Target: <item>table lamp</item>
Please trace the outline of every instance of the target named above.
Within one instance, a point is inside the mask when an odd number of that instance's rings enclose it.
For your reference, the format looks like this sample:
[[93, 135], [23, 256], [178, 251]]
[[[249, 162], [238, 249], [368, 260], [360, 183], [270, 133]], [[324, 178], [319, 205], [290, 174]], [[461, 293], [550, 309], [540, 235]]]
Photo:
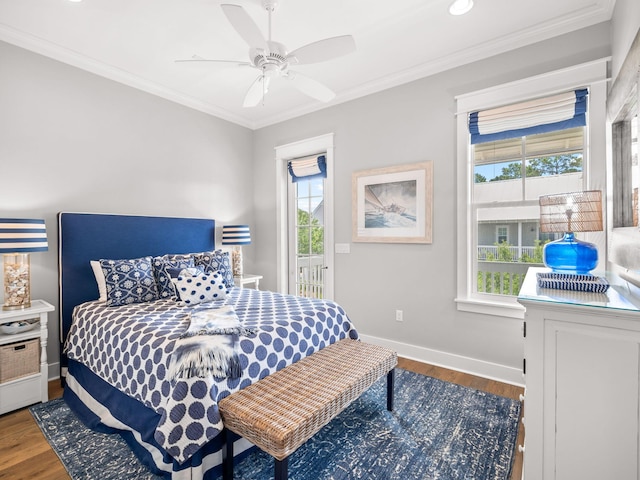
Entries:
[[598, 260], [598, 254], [596, 245], [575, 239], [574, 232], [600, 231], [603, 229], [601, 191], [584, 191], [543, 196], [539, 197], [540, 211], [540, 232], [560, 232], [564, 234], [563, 238], [546, 244], [543, 250], [543, 258], [544, 264], [555, 272], [579, 274], [587, 274], [596, 267]]
[[233, 246], [232, 255], [232, 267], [234, 277], [241, 277], [243, 274], [242, 245], [247, 245], [251, 244], [250, 229], [248, 225], [228, 225], [223, 226], [222, 239], [222, 245], [228, 245]]
[[31, 307], [30, 298], [30, 265], [29, 252], [47, 251], [48, 247], [45, 224], [44, 220], [34, 219], [6, 219], [0, 218], [0, 251], [3, 255], [4, 300], [3, 310], [14, 310], [27, 308]]

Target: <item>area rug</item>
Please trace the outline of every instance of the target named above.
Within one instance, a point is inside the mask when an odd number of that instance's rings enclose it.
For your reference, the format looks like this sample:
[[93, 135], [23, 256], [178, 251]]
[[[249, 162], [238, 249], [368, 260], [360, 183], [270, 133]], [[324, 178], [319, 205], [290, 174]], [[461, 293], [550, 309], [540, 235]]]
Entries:
[[[393, 413], [386, 410], [386, 379], [382, 379], [291, 456], [289, 460], [289, 478], [293, 480], [418, 479], [451, 480], [471, 479], [482, 480], [507, 480], [510, 474], [516, 443], [520, 405], [518, 401], [472, 389], [396, 368], [395, 404]], [[30, 408], [37, 423], [73, 480], [101, 479], [106, 480], [137, 479], [154, 480], [161, 478], [150, 473], [139, 463], [126, 444], [118, 435], [101, 434], [86, 429], [61, 398]], [[273, 478], [273, 458], [257, 450], [234, 468], [234, 478], [242, 480], [260, 480]]]

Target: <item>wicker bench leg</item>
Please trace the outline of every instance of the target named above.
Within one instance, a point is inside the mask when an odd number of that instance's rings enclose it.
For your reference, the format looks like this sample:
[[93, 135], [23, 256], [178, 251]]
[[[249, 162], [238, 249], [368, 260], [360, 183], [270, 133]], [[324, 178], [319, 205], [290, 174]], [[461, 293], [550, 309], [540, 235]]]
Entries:
[[225, 440], [224, 438], [225, 443], [222, 450], [223, 458], [222, 469], [223, 467], [223, 480], [233, 480], [233, 468], [234, 464], [233, 455], [233, 444], [235, 439], [235, 435], [231, 432], [225, 428]]
[[287, 480], [288, 476], [288, 457], [280, 460], [274, 458], [275, 463], [274, 472], [274, 480]]
[[387, 411], [393, 411], [394, 397], [394, 384], [395, 374], [394, 376], [395, 369], [393, 367], [387, 374]]

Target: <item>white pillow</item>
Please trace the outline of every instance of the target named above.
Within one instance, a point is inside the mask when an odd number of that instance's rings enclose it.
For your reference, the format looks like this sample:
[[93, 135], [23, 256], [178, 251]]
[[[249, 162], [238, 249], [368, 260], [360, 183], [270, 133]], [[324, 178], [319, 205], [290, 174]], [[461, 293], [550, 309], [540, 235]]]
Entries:
[[221, 275], [218, 271], [206, 274], [200, 274], [192, 276], [188, 275], [181, 275], [174, 281], [178, 295], [181, 301], [188, 306], [215, 300], [222, 300], [226, 298], [226, 286]]
[[95, 277], [98, 288], [99, 293], [99, 297], [98, 301], [102, 302], [106, 302], [107, 298], [106, 280], [99, 261], [90, 261], [91, 266]]

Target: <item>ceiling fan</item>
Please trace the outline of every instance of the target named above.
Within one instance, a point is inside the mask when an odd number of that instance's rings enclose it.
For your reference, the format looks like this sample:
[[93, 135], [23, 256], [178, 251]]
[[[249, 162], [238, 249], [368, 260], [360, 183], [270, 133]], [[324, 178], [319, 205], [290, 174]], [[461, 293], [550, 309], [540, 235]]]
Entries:
[[191, 59], [181, 60], [175, 62], [215, 62], [234, 63], [241, 66], [247, 66], [257, 69], [260, 73], [248, 90], [243, 102], [243, 107], [252, 107], [257, 105], [266, 94], [271, 80], [276, 77], [283, 78], [290, 81], [293, 86], [306, 95], [323, 102], [328, 102], [335, 97], [335, 93], [323, 84], [311, 78], [290, 69], [290, 65], [299, 65], [323, 62], [351, 53], [356, 50], [355, 41], [351, 35], [338, 36], [316, 41], [289, 52], [283, 44], [271, 40], [271, 16], [277, 5], [277, 0], [262, 0], [262, 5], [268, 13], [269, 19], [269, 26], [268, 39], [265, 39], [258, 26], [241, 6], [230, 4], [221, 4], [223, 12], [232, 26], [250, 47], [249, 62], [207, 59], [194, 55]]

